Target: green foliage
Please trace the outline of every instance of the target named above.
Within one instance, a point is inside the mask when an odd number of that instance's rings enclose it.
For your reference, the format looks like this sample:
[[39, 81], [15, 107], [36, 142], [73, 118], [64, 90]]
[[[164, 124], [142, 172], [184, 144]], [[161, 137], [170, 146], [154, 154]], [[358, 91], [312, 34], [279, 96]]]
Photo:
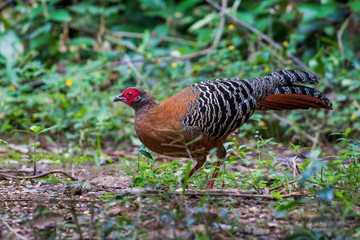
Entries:
[[[111, 138], [118, 142], [134, 133], [128, 120], [131, 110], [112, 103], [111, 99], [126, 87], [140, 84], [147, 89], [152, 85], [152, 94], [161, 101], [184, 87], [201, 80], [220, 77], [255, 77], [280, 68], [297, 68], [286, 58], [286, 52], [294, 53], [324, 77], [319, 89], [331, 94], [335, 88], [334, 111], [331, 115], [323, 111], [293, 111], [286, 114], [286, 119], [296, 123], [290, 127], [282, 122], [270, 123], [263, 136], [280, 138], [279, 130], [287, 128], [286, 136], [297, 135], [302, 137], [301, 128], [311, 132], [319, 132], [324, 135], [345, 125], [359, 130], [360, 104], [360, 86], [357, 77], [359, 73], [358, 61], [352, 50], [358, 48], [358, 41], [351, 29], [351, 19], [357, 19], [359, 13], [356, 1], [342, 4], [332, 1], [317, 3], [309, 2], [298, 4], [281, 1], [263, 1], [259, 4], [248, 1], [229, 3], [229, 12], [267, 34], [284, 46], [283, 52], [277, 53], [267, 44], [256, 44], [257, 36], [227, 19], [221, 41], [216, 49], [210, 54], [193, 59], [162, 61], [162, 57], [183, 55], [196, 52], [211, 45], [216, 34], [220, 15], [207, 4], [189, 0], [178, 3], [162, 1], [148, 1], [102, 2], [84, 1], [79, 4], [67, 4], [57, 1], [38, 1], [29, 3], [17, 2], [14, 6], [2, 9], [0, 41], [2, 47], [0, 53], [0, 121], [0, 134], [7, 136], [12, 129], [25, 129], [34, 124], [41, 123], [47, 126], [57, 125], [66, 135], [69, 140], [79, 138], [88, 145], [95, 147], [99, 132], [102, 138]], [[251, 134], [255, 123], [251, 122], [242, 128], [244, 136]], [[345, 16], [345, 9], [351, 9], [353, 15]], [[267, 124], [272, 121], [266, 114], [264, 119]], [[116, 137], [113, 133], [120, 129], [122, 133]], [[297, 10], [286, 11], [287, 7]], [[131, 67], [129, 61], [136, 65]], [[124, 61], [119, 65], [119, 59]]]
[[[360, 5], [358, 1], [302, 1], [298, 2], [281, 0], [249, 1], [229, 1], [227, 12], [256, 28], [282, 46], [283, 50], [277, 50], [256, 35], [227, 17], [220, 41], [211, 52], [205, 55], [197, 54], [202, 50], [212, 46], [219, 27], [221, 14], [204, 1], [195, 0], [173, 1], [156, 0], [114, 1], [50, 1], [36, 0], [32, 1], [15, 1], [0, 9], [0, 138], [0, 143], [23, 141], [23, 132], [35, 136], [34, 149], [39, 147], [39, 134], [47, 132], [46, 140], [65, 144], [73, 150], [82, 153], [88, 148], [98, 152], [93, 155], [99, 166], [102, 147], [122, 148], [142, 145], [135, 136], [132, 121], [133, 111], [121, 105], [112, 103], [112, 99], [128, 86], [142, 86], [160, 102], [187, 86], [202, 80], [227, 77], [251, 78], [261, 76], [275, 70], [299, 68], [287, 54], [292, 53], [322, 77], [318, 88], [332, 100], [334, 110], [287, 111], [278, 115], [275, 120], [269, 113], [256, 113], [233, 139], [235, 145], [227, 151], [235, 152], [221, 169], [216, 185], [258, 192], [269, 192], [276, 200], [276, 217], [286, 217], [287, 213], [313, 203], [303, 199], [288, 200], [275, 188], [281, 186], [287, 191], [298, 190], [297, 182], [311, 194], [317, 196], [316, 203], [326, 210], [340, 209], [334, 219], [340, 222], [349, 217], [359, 217], [350, 209], [359, 198], [360, 168], [360, 141], [357, 137], [360, 133], [360, 67], [358, 54], [360, 47], [358, 28]], [[184, 193], [186, 187], [193, 185], [201, 188], [206, 186], [213, 170], [211, 157], [208, 166], [188, 179], [191, 162], [184, 166], [178, 159], [167, 163], [157, 163], [153, 153], [141, 146], [139, 159], [120, 159], [125, 166], [122, 170], [135, 178], [134, 186], [158, 188], [182, 188]], [[311, 147], [310, 154], [297, 163], [298, 175], [294, 174], [295, 170], [284, 167], [277, 159], [277, 153], [270, 147], [288, 143], [291, 137], [291, 149], [300, 156], [305, 142]], [[104, 239], [114, 232], [137, 231], [131, 219], [125, 216], [120, 216], [106, 222], [101, 229]], [[324, 239], [333, 237], [332, 233], [314, 230], [305, 226], [299, 230], [295, 229], [288, 239]], [[328, 142], [335, 140], [340, 153], [335, 156], [327, 156], [320, 148]], [[185, 211], [181, 206], [177, 206], [174, 213], [165, 213], [165, 217], [179, 224]], [[241, 163], [248, 171], [230, 171], [225, 167]], [[185, 229], [198, 220], [190, 216], [184, 224]], [[204, 215], [203, 201], [196, 210], [197, 216]], [[135, 200], [123, 197], [125, 204], [131, 205]], [[109, 193], [101, 198], [108, 199], [119, 197]], [[237, 140], [244, 137], [251, 138], [246, 144]], [[197, 56], [180, 58], [190, 53]], [[207, 239], [206, 235], [199, 235], [198, 239]], [[218, 220], [227, 219], [224, 213]], [[55, 126], [48, 129], [38, 126]], [[258, 167], [249, 171], [254, 164]], [[175, 174], [183, 170], [183, 175]], [[182, 177], [185, 183], [180, 186]]]

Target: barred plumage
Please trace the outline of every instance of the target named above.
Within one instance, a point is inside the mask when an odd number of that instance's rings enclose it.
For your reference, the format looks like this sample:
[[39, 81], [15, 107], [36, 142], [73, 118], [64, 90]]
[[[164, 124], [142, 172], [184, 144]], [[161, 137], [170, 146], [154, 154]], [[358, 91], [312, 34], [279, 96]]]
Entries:
[[195, 84], [191, 87], [195, 88], [200, 93], [198, 99], [190, 102], [190, 108], [189, 112], [181, 122], [185, 129], [185, 131], [190, 131], [194, 128], [200, 128], [202, 133], [203, 132], [207, 134], [216, 141], [218, 141], [243, 124], [253, 113], [256, 108], [256, 100], [253, 96], [253, 90], [245, 80], [235, 79], [219, 79], [215, 80], [211, 80]]
[[320, 99], [326, 105], [331, 107], [330, 101], [322, 94], [314, 89], [303, 86], [293, 85], [298, 83], [307, 84], [317, 84], [319, 78], [317, 75], [295, 70], [284, 70], [272, 73], [264, 77], [246, 80], [233, 78], [210, 80], [194, 84], [190, 86], [200, 93], [198, 98], [192, 101], [188, 113], [181, 122], [186, 132], [198, 128], [202, 132], [207, 134], [215, 141], [219, 141], [226, 137], [233, 131], [238, 128], [247, 121], [257, 108], [266, 111], [265, 107], [258, 107], [258, 102], [264, 99], [271, 94], [298, 94], [310, 96]]
[[[196, 159], [198, 163], [190, 172], [189, 177], [206, 162], [206, 157], [211, 149], [217, 148], [217, 156], [224, 159], [226, 152], [222, 145], [229, 134], [247, 121], [256, 109], [265, 110], [274, 110], [320, 108], [331, 109], [331, 102], [319, 91], [300, 84], [317, 84], [319, 79], [317, 75], [296, 70], [282, 70], [260, 78], [250, 79], [238, 79], [234, 78], [210, 80], [198, 83], [188, 87], [158, 105], [144, 90], [137, 88], [128, 88], [113, 101], [123, 101], [135, 110], [135, 128], [140, 141], [151, 150], [158, 153], [175, 157], [188, 157]], [[218, 168], [216, 168], [213, 178], [217, 175]], [[212, 189], [213, 180], [208, 185]], [[220, 166], [220, 160], [216, 166]]]

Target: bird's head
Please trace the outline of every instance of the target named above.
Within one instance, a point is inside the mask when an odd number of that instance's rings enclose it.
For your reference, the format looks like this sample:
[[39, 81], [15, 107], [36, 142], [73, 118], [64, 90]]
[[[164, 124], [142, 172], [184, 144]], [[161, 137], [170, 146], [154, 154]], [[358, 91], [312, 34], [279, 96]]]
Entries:
[[114, 98], [113, 102], [117, 102], [120, 101], [125, 103], [131, 107], [136, 111], [144, 107], [150, 106], [151, 104], [155, 103], [153, 99], [142, 89], [140, 88], [133, 87], [127, 89], [119, 95], [118, 96]]

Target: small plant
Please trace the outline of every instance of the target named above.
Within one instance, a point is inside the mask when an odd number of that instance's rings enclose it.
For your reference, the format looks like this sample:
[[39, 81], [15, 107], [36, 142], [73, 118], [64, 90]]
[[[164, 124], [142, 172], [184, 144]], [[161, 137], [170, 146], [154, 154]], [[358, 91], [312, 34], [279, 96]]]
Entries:
[[37, 168], [36, 167], [37, 157], [37, 153], [36, 151], [40, 144], [38, 137], [40, 134], [45, 133], [57, 127], [58, 126], [54, 126], [47, 128], [43, 128], [39, 126], [34, 125], [32, 126], [31, 126], [29, 130], [13, 130], [17, 132], [22, 132], [27, 133], [33, 136], [35, 141], [34, 142], [34, 143], [30, 145], [33, 147], [33, 163], [34, 173], [32, 174], [36, 175]]

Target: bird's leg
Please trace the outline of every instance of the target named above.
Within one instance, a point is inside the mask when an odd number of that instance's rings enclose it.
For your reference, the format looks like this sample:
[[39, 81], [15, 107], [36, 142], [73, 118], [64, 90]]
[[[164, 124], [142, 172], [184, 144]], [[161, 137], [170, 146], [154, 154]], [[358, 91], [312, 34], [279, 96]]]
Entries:
[[222, 164], [222, 161], [218, 160], [220, 161], [217, 161], [215, 170], [214, 171], [211, 179], [207, 187], [207, 189], [213, 189], [213, 186], [216, 178], [218, 174], [220, 169], [220, 165]]
[[[199, 169], [203, 166], [206, 160], [206, 158], [201, 159], [197, 160], [197, 163], [191, 170], [188, 177], [189, 178]], [[183, 184], [184, 181], [184, 178], [181, 180]]]
[[[218, 174], [220, 169], [220, 165], [221, 165], [223, 161], [222, 160], [218, 160], [216, 164], [216, 166], [211, 179], [208, 185], [207, 184], [207, 189], [213, 189], [213, 186], [216, 178]], [[217, 151], [216, 154], [219, 159], [224, 159], [226, 156], [226, 149], [221, 144], [217, 147]]]

